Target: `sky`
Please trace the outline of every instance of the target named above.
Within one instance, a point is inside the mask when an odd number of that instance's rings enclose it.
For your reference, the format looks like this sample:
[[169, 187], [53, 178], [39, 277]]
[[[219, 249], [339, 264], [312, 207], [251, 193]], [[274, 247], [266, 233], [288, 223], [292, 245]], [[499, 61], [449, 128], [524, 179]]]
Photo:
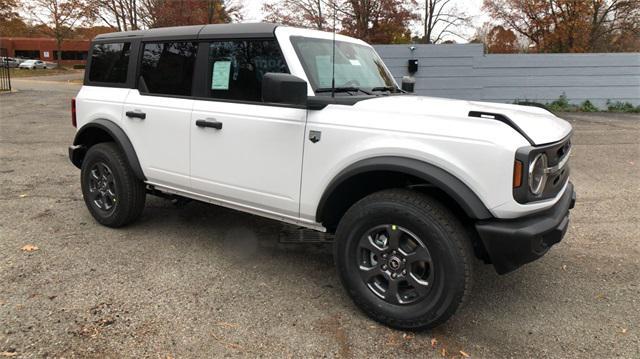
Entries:
[[[489, 19], [487, 15], [483, 13], [481, 8], [483, 0], [455, 0], [451, 3], [455, 3], [458, 8], [466, 12], [473, 20], [473, 27], [466, 29], [462, 29], [461, 33], [465, 38], [469, 38], [473, 36], [475, 32], [474, 28], [481, 25]], [[244, 21], [251, 22], [261, 21], [263, 17], [262, 10], [261, 12], [262, 6], [266, 0], [241, 0], [245, 8], [245, 16]], [[455, 42], [466, 42], [459, 38], [455, 38]], [[416, 26], [416, 31], [420, 31], [420, 26]], [[418, 0], [418, 3], [423, 3], [423, 0]]]

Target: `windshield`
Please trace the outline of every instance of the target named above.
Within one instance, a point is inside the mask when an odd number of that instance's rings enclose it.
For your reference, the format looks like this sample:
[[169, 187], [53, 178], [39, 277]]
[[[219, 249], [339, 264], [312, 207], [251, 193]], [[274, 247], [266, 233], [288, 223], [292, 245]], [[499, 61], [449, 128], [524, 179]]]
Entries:
[[[349, 42], [337, 41], [335, 53], [335, 88], [351, 88], [355, 91], [359, 89], [366, 93], [372, 91], [383, 90], [396, 91], [396, 86], [391, 75], [386, 69], [382, 61], [373, 49], [369, 47]], [[332, 76], [333, 40], [295, 36], [290, 38], [292, 42], [309, 80], [315, 92], [319, 95], [327, 92], [332, 86]]]

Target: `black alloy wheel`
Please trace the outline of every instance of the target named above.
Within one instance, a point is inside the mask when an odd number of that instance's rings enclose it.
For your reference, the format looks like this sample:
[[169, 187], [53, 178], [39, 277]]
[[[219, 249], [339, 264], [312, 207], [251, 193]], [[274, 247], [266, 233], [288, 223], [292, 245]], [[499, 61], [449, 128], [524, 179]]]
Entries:
[[370, 290], [376, 295], [387, 302], [400, 305], [409, 304], [419, 301], [425, 297], [431, 289], [430, 285], [434, 280], [433, 264], [430, 252], [422, 241], [414, 234], [405, 228], [392, 224], [387, 224], [373, 227], [361, 239], [359, 245], [360, 256], [359, 261], [359, 268], [362, 279]]

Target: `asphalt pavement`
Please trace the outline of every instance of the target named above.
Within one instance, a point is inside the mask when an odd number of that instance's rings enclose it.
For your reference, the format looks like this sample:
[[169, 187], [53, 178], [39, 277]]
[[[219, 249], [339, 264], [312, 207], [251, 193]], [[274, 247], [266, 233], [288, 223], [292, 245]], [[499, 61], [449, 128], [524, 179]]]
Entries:
[[19, 92], [0, 96], [0, 357], [97, 357], [206, 358], [223, 356], [276, 357], [413, 357], [534, 358], [640, 358], [640, 115], [591, 114], [562, 114], [576, 129], [571, 164], [578, 197], [566, 238], [541, 259], [505, 276], [498, 276], [489, 265], [481, 267], [475, 276], [475, 287], [467, 306], [443, 326], [429, 332], [414, 333], [391, 330], [368, 319], [353, 305], [340, 285], [334, 269], [330, 244], [286, 244], [280, 242], [280, 232], [293, 229], [276, 222], [197, 202], [180, 207], [162, 199], [150, 197], [140, 222], [116, 231], [97, 224], [87, 212], [81, 196], [79, 171], [68, 162], [67, 149], [75, 132], [70, 123], [69, 102], [80, 87], [65, 80], [55, 82], [42, 79], [13, 81]]

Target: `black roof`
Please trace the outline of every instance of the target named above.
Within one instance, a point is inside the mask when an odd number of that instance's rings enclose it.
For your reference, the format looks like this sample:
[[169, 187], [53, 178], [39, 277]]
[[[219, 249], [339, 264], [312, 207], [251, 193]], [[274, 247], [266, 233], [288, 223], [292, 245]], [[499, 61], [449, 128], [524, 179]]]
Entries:
[[220, 24], [198, 25], [174, 27], [157, 28], [146, 30], [140, 30], [121, 32], [107, 33], [96, 36], [95, 41], [123, 39], [164, 40], [195, 39], [206, 39], [227, 38], [231, 37], [238, 38], [257, 38], [274, 37], [274, 32], [278, 25], [269, 23], [238, 23], [236, 24]]

